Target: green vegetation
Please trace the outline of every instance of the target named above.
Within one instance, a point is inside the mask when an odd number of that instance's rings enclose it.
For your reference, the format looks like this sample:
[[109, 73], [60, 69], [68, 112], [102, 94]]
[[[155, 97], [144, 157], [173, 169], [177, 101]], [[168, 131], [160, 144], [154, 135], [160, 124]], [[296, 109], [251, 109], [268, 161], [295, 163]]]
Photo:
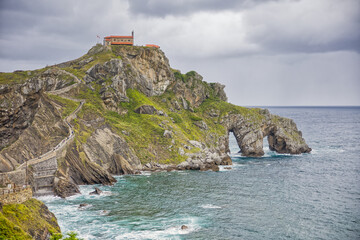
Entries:
[[[119, 114], [118, 112], [106, 110], [97, 89], [93, 91], [87, 88], [82, 88], [76, 97], [80, 99], [85, 99], [86, 103], [78, 114], [78, 117], [87, 121], [98, 118], [103, 118], [106, 124], [110, 125], [113, 130], [118, 134], [123, 136], [129, 145], [133, 148], [137, 155], [143, 163], [154, 161], [162, 163], [178, 163], [185, 160], [185, 156], [179, 155], [178, 149], [188, 144], [188, 139], [192, 140], [205, 141], [203, 130], [192, 123], [204, 119], [201, 113], [192, 113], [187, 110], [183, 110], [176, 112], [169, 111], [170, 102], [176, 98], [173, 92], [166, 92], [163, 96], [148, 97], [134, 89], [127, 89], [127, 95], [130, 102], [122, 102], [117, 106], [125, 113]], [[79, 143], [85, 143], [95, 129], [90, 128], [86, 126], [80, 121], [76, 119], [73, 122], [76, 135], [76, 141]], [[135, 113], [134, 110], [143, 105], [151, 105], [165, 113], [165, 116], [140, 114]], [[204, 121], [214, 129], [208, 131], [221, 135], [225, 134], [225, 130], [221, 125], [215, 124], [209, 119]], [[165, 129], [176, 132], [171, 140], [163, 136]], [[97, 84], [92, 84], [94, 89], [98, 88]], [[169, 100], [165, 103], [161, 100], [164, 98]], [[123, 134], [124, 130], [130, 134]]]
[[202, 118], [193, 114], [192, 114], [189, 116], [192, 121], [201, 121], [202, 119]]
[[[54, 67], [47, 66], [47, 67], [40, 69], [29, 71], [24, 71], [4, 72], [0, 72], [0, 84], [20, 84], [31, 78], [38, 76], [47, 70], [51, 68], [57, 68], [53, 66]], [[61, 74], [61, 78], [69, 82], [69, 86], [75, 83], [74, 79], [72, 76], [65, 74]], [[76, 69], [68, 68], [63, 68], [65, 69], [77, 76], [78, 76], [78, 71], [80, 71], [81, 70], [76, 71]], [[86, 74], [84, 73], [83, 77]]]
[[57, 103], [62, 106], [62, 110], [61, 115], [63, 119], [70, 115], [79, 105], [81, 103], [64, 98], [60, 97], [61, 96], [51, 94], [47, 94], [49, 97], [50, 98]]
[[[215, 96], [214, 85], [208, 84], [199, 79], [193, 79], [197, 74], [193, 71], [183, 74], [176, 70], [172, 70], [181, 77], [182, 81], [195, 87], [199, 83], [208, 93], [209, 98], [204, 101], [201, 105], [192, 112], [184, 109], [174, 112], [170, 111], [172, 104], [175, 100], [179, 101], [171, 90], [166, 92], [160, 96], [148, 97], [134, 89], [127, 89], [126, 93], [130, 102], [122, 102], [117, 106], [119, 111], [110, 111], [106, 109], [99, 93], [102, 86], [96, 83], [92, 83], [92, 87], [94, 91], [84, 87], [80, 91], [76, 97], [80, 99], [85, 99], [86, 103], [78, 114], [78, 117], [87, 121], [99, 118], [101, 118], [118, 134], [123, 136], [129, 145], [132, 147], [143, 164], [152, 161], [163, 163], [178, 163], [184, 161], [187, 157], [179, 155], [178, 150], [188, 144], [188, 140], [195, 140], [204, 142], [210, 146], [216, 143], [209, 143], [205, 137], [209, 134], [216, 136], [222, 136], [226, 134], [226, 130], [219, 122], [221, 118], [227, 114], [236, 113], [241, 114], [251, 122], [255, 124], [261, 122], [263, 118], [258, 109], [250, 109], [238, 106], [222, 101]], [[95, 129], [84, 125], [82, 121], [74, 120], [76, 139], [77, 143], [85, 143]], [[143, 105], [150, 105], [163, 112], [165, 116], [140, 114], [135, 113], [134, 110]], [[193, 124], [198, 121], [204, 121], [209, 129], [206, 131]], [[220, 113], [218, 118], [209, 118], [208, 111], [211, 109]], [[169, 130], [175, 133], [171, 139], [167, 138], [163, 136], [165, 130]], [[195, 150], [184, 149], [187, 153]], [[118, 48], [118, 46], [114, 46], [113, 50]], [[123, 131], [129, 133], [124, 135]], [[188, 81], [191, 77], [192, 81]]]
[[211, 99], [209, 98], [204, 101], [199, 107], [200, 108], [195, 109], [195, 112], [201, 113], [205, 113], [207, 110], [211, 109], [220, 110], [219, 121], [222, 116], [232, 113], [233, 114], [240, 114], [247, 120], [251, 123], [257, 125], [255, 124], [259, 124], [264, 120], [264, 116], [260, 113], [261, 109], [255, 108], [249, 108], [237, 106], [230, 103], [229, 103], [215, 99]]
[[178, 124], [183, 122], [183, 121], [179, 114], [175, 113], [171, 113], [173, 112], [169, 113], [169, 115], [172, 119], [174, 123]]
[[191, 77], [195, 77], [196, 73], [195, 71], [189, 71], [188, 73], [184, 74], [182, 74], [179, 70], [173, 69], [172, 70], [173, 72], [176, 80], [180, 80], [185, 83], [188, 82], [189, 78]]
[[[86, 71], [92, 67], [97, 64], [102, 64], [112, 59], [122, 59], [122, 54], [124, 54], [122, 50], [124, 48], [131, 48], [132, 51], [137, 54], [141, 52], [139, 50], [146, 47], [134, 46], [111, 46], [111, 50], [107, 49], [104, 49], [102, 45], [100, 43], [94, 47], [85, 55], [69, 63], [68, 66], [61, 68], [73, 74], [79, 78], [79, 79], [83, 79], [86, 75]], [[90, 61], [84, 65], [82, 61], [90, 59], [91, 57], [91, 61]]]
[[[207, 137], [211, 134], [214, 140], [226, 134], [226, 129], [219, 123], [222, 117], [227, 114], [236, 113], [241, 114], [252, 123], [259, 123], [264, 119], [258, 110], [239, 107], [222, 101], [217, 96], [215, 85], [206, 83], [193, 70], [183, 75], [179, 70], [172, 69], [176, 80], [183, 84], [183, 88], [200, 90], [207, 98], [200, 106], [192, 111], [183, 109], [174, 111], [174, 101], [181, 102], [170, 88], [160, 96], [149, 97], [134, 89], [127, 89], [126, 93], [129, 100], [128, 102], [120, 102], [117, 106], [113, 106], [112, 111], [107, 109], [100, 95], [100, 90], [105, 86], [109, 86], [112, 82], [111, 77], [105, 74], [102, 79], [101, 84], [97, 81], [90, 83], [91, 87], [81, 84], [74, 96], [78, 99], [84, 99], [86, 102], [72, 123], [74, 127], [76, 144], [80, 146], [86, 142], [98, 126], [105, 124], [111, 127], [113, 131], [124, 138], [140, 159], [143, 164], [152, 161], [163, 163], [177, 163], [184, 161], [186, 157], [179, 154], [179, 148], [183, 148], [185, 152], [199, 151], [192, 149], [184, 149], [184, 145], [189, 145], [188, 140], [194, 140], [205, 142], [210, 147], [217, 143], [208, 141]], [[138, 55], [144, 51], [144, 47], [130, 46], [111, 46], [110, 50], [98, 44], [82, 57], [68, 63], [63, 69], [74, 74], [81, 79], [86, 75], [86, 71], [96, 64], [102, 64], [114, 58], [122, 59], [129, 55]], [[62, 106], [62, 116], [65, 117], [75, 110], [80, 103], [49, 94], [49, 98]], [[143, 105], [150, 105], [163, 112], [161, 116], [156, 114], [152, 115], [140, 114], [135, 113], [134, 110]], [[209, 110], [219, 112], [219, 118], [209, 118]], [[127, 64], [124, 68], [126, 74], [132, 74], [131, 66]], [[197, 126], [199, 121], [203, 121], [209, 128], [203, 129]], [[172, 138], [163, 137], [165, 129], [172, 132]], [[147, 47], [145, 51], [154, 51]]]
[[31, 240], [32, 238], [31, 236], [18, 226], [9, 220], [0, 212], [0, 239], [19, 240], [27, 240], [27, 239]]
[[40, 74], [49, 68], [50, 67], [46, 67], [41, 69], [30, 71], [16, 71], [9, 73], [11, 72], [0, 72], [0, 84], [17, 84], [25, 82], [28, 79], [36, 76]]
[[73, 232], [68, 232], [66, 235], [68, 236], [64, 238], [65, 237], [61, 234], [60, 233], [54, 234], [51, 236], [50, 240], [84, 240], [81, 238], [77, 238], [77, 233]]
[[49, 217], [46, 206], [41, 202], [35, 199], [31, 199], [21, 204], [12, 204], [4, 205], [0, 214], [0, 239], [33, 239], [28, 233], [37, 234], [42, 234], [46, 228], [52, 234], [56, 233], [60, 233], [60, 228], [58, 227], [56, 219], [53, 217]]

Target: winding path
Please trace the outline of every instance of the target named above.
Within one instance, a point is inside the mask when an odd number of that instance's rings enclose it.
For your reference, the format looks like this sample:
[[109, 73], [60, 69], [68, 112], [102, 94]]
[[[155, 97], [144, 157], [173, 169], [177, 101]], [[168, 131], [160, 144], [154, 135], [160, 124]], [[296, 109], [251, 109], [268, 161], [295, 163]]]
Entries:
[[[60, 97], [73, 101], [81, 102], [80, 103], [76, 109], [68, 116], [64, 119], [65, 124], [68, 126], [69, 132], [69, 136], [66, 137], [51, 150], [45, 153], [38, 157], [31, 159], [17, 167], [18, 168], [14, 171], [18, 170], [22, 170], [25, 169], [26, 165], [35, 164], [47, 160], [52, 157], [64, 146], [71, 140], [72, 140], [74, 136], [74, 132], [73, 128], [70, 123], [70, 121], [76, 118], [76, 114], [79, 112], [83, 105], [86, 101], [84, 100], [75, 99], [63, 96]], [[70, 73], [63, 70], [62, 69], [62, 73], [66, 74], [73, 77], [77, 82], [77, 83], [71, 85], [61, 89], [57, 90], [47, 91], [47, 93], [48, 93], [56, 95], [60, 95], [65, 93], [78, 86], [81, 82], [81, 80], [74, 75]]]
[[[60, 97], [70, 100], [80, 102], [77, 108], [68, 116], [63, 120], [68, 127], [69, 135], [58, 143], [54, 148], [38, 157], [29, 160], [20, 165], [14, 172], [26, 170], [26, 166], [32, 165], [33, 169], [34, 177], [34, 186], [33, 186], [35, 190], [34, 195], [38, 196], [45, 195], [49, 195], [54, 194], [53, 189], [55, 174], [57, 170], [57, 154], [60, 153], [63, 148], [74, 139], [74, 131], [73, 126], [71, 126], [70, 122], [77, 117], [77, 113], [79, 112], [86, 101], [84, 100], [75, 99], [63, 96]], [[46, 92], [55, 95], [60, 95], [65, 93], [78, 86], [82, 82], [74, 75], [65, 71], [63, 72], [75, 78], [77, 83], [58, 90], [54, 90]]]

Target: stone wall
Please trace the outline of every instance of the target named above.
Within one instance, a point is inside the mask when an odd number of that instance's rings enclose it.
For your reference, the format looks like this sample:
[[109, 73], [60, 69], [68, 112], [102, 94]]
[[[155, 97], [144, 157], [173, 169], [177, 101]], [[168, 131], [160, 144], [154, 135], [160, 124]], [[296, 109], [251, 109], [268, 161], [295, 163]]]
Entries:
[[49, 159], [42, 161], [38, 163], [32, 164], [31, 166], [34, 172], [45, 171], [55, 169], [56, 171], [57, 167], [57, 159], [55, 154], [54, 156], [49, 158]]
[[21, 186], [25, 184], [26, 182], [26, 171], [24, 170], [17, 170], [19, 171], [15, 171], [4, 173], [0, 173], [0, 185], [5, 185], [10, 182], [13, 183], [14, 183], [19, 186]]
[[20, 188], [12, 189], [1, 189], [0, 194], [0, 200], [1, 204], [19, 204], [24, 202], [32, 198], [33, 194], [31, 187], [28, 187], [24, 189]]

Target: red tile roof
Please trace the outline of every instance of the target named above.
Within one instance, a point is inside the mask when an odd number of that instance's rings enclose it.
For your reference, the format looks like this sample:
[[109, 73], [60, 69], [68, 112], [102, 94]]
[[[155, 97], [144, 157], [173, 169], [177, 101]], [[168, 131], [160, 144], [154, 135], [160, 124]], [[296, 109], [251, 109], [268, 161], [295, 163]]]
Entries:
[[160, 46], [153, 44], [148, 44], [144, 45], [147, 47], [151, 47], [160, 48]]
[[117, 38], [133, 38], [133, 36], [116, 36], [110, 35], [112, 36], [108, 36], [104, 37], [104, 39]]
[[111, 42], [111, 45], [133, 45], [133, 43], [131, 42]]

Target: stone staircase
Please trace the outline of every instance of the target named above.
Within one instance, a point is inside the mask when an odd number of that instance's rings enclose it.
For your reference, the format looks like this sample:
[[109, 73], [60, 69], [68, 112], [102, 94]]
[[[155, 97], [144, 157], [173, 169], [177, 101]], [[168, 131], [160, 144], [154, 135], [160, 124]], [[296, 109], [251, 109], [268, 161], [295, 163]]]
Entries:
[[56, 156], [49, 158], [49, 159], [33, 165], [32, 166], [34, 186], [34, 196], [54, 195], [54, 184], [55, 174], [57, 170], [57, 163]]
[[[69, 97], [61, 96], [70, 100], [75, 101], [80, 103], [76, 109], [68, 116], [63, 120], [67, 125], [69, 129], [69, 135], [65, 138], [59, 143], [54, 148], [40, 156], [26, 161], [19, 166], [13, 171], [4, 173], [0, 173], [0, 178], [10, 177], [11, 181], [19, 185], [23, 185], [28, 181], [26, 178], [27, 168], [31, 168], [32, 176], [29, 178], [32, 179], [32, 185], [34, 192], [34, 196], [54, 195], [54, 186], [55, 174], [57, 170], [57, 156], [74, 138], [74, 131], [70, 123], [74, 119], [78, 116], [75, 115], [79, 112], [86, 101], [82, 99], [74, 99]], [[72, 77], [76, 80], [76, 83], [61, 89], [49, 91], [47, 93], [58, 95], [65, 93], [78, 86], [82, 81], [71, 73], [67, 72], [63, 70], [57, 70]]]

